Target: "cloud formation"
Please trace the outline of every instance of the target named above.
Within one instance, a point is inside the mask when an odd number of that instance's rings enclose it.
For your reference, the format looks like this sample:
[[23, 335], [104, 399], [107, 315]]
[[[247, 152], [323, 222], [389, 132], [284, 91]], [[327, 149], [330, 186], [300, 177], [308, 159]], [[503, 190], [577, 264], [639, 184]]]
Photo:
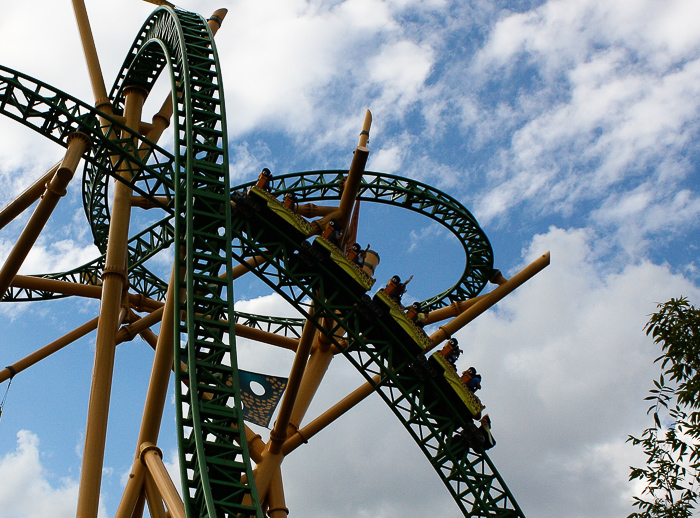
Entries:
[[[4, 481], [0, 487], [0, 507], [4, 516], [8, 518], [38, 518], [48, 516], [59, 518], [74, 517], [78, 493], [78, 481], [68, 478], [58, 478], [53, 474], [47, 472], [42, 466], [38, 435], [26, 430], [22, 430], [17, 433], [17, 445], [15, 451], [5, 454], [0, 461], [0, 478]], [[99, 518], [105, 518], [106, 514], [103, 505], [99, 513]]]
[[[629, 513], [633, 487], [627, 484], [628, 467], [640, 458], [624, 439], [646, 426], [643, 398], [658, 369], [651, 363], [659, 353], [642, 332], [655, 304], [681, 294], [700, 301], [697, 270], [699, 197], [697, 140], [700, 132], [700, 33], [695, 29], [700, 8], [694, 0], [651, 1], [554, 0], [533, 2], [487, 2], [346, 0], [334, 2], [274, 1], [265, 3], [204, 0], [193, 7], [206, 16], [223, 5], [230, 10], [217, 37], [227, 104], [231, 173], [234, 183], [253, 180], [263, 165], [277, 173], [348, 166], [366, 107], [374, 113], [368, 168], [418, 179], [447, 191], [475, 213], [494, 245], [497, 266], [510, 275], [545, 251], [553, 253], [551, 266], [457, 334], [465, 352], [459, 367], [474, 365], [484, 374], [483, 394], [499, 445], [491, 451], [495, 463], [528, 516], [604, 518]], [[284, 462], [284, 478], [292, 513], [313, 516], [421, 516], [454, 513], [454, 506], [429, 466], [380, 400], [371, 397]], [[24, 71], [91, 103], [92, 95], [72, 14], [66, 6], [45, 1], [28, 24], [24, 6], [10, 2], [0, 18], [0, 63]], [[76, 482], [70, 473], [49, 473], [38, 445], [53, 440], [50, 431], [0, 430], [11, 435], [0, 466], [0, 506], [13, 516], [45, 516], [46, 502], [55, 516], [74, 514]], [[68, 270], [96, 256], [81, 212], [77, 174], [56, 216], [29, 256], [22, 273]], [[0, 206], [5, 204], [62, 157], [63, 150], [2, 117], [0, 131]], [[373, 247], [384, 246], [378, 278], [415, 268], [417, 257], [432, 258], [442, 274], [464, 267], [450, 254], [433, 257], [439, 236], [432, 227], [399, 218], [379, 224], [390, 236], [371, 240]], [[108, 88], [151, 4], [133, 1], [126, 10], [91, 0], [88, 7]], [[279, 297], [265, 294], [259, 284], [245, 278], [235, 281], [239, 311], [293, 316]], [[293, 355], [239, 340], [241, 367], [286, 375]], [[331, 365], [328, 384], [309, 412], [320, 412], [361, 383], [360, 376], [338, 357]], [[0, 262], [4, 260], [26, 220], [25, 215], [0, 235]], [[417, 275], [406, 297], [417, 299], [431, 280], [431, 271], [406, 271]], [[12, 357], [17, 336], [0, 341], [2, 355]], [[29, 305], [22, 314], [43, 318], [51, 309]], [[109, 494], [110, 507], [120, 497]], [[1, 319], [15, 318], [3, 309]]]

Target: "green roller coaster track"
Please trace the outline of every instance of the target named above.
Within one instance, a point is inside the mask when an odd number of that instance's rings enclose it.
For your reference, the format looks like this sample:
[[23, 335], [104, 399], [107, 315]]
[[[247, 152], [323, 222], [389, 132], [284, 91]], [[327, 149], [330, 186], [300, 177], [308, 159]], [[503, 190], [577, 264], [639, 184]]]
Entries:
[[[163, 209], [164, 218], [129, 238], [128, 264], [131, 291], [163, 302], [168, 284], [145, 268], [148, 259], [173, 245], [183, 251], [178, 267], [186, 273], [178, 282], [176, 311], [184, 311], [185, 320], [176, 319], [175, 339], [176, 357], [187, 357], [187, 371], [176, 370], [178, 409], [187, 408], [179, 417], [179, 443], [184, 502], [188, 517], [263, 515], [254, 480], [241, 409], [234, 327], [236, 323], [298, 339], [304, 321], [309, 321], [341, 350], [346, 359], [372, 384], [432, 464], [464, 516], [519, 517], [524, 515], [486, 453], [453, 438], [471, 417], [434, 378], [417, 375], [415, 348], [388, 322], [386, 312], [345, 278], [307, 242], [289, 231], [248, 194], [250, 183], [231, 188], [229, 184], [224, 98], [215, 45], [206, 21], [197, 14], [159, 7], [143, 25], [110, 93], [115, 115], [123, 113], [125, 87], [138, 86], [149, 91], [162, 71], [170, 75], [174, 108], [174, 153], [168, 152], [95, 108], [17, 71], [0, 67], [0, 112], [66, 148], [69, 136], [79, 131], [91, 141], [84, 155], [83, 204], [101, 257], [71, 271], [40, 276], [80, 284], [99, 284], [104, 262], [110, 218], [106, 194], [111, 180], [128, 183], [133, 191]], [[382, 173], [364, 173], [356, 199], [403, 208], [433, 219], [454, 234], [465, 252], [466, 265], [458, 281], [420, 304], [424, 310], [433, 310], [477, 296], [494, 273], [491, 245], [471, 214], [455, 199], [423, 183]], [[233, 280], [219, 274], [254, 257], [264, 257], [264, 263], [251, 271], [298, 310], [302, 319], [280, 319], [234, 312]], [[289, 173], [275, 177], [274, 197], [292, 193], [305, 202], [339, 200], [346, 170]], [[2, 301], [37, 301], [65, 296], [38, 290], [10, 287]], [[128, 182], [117, 171], [126, 168], [132, 173]], [[335, 322], [330, 330], [322, 324], [325, 318]]]

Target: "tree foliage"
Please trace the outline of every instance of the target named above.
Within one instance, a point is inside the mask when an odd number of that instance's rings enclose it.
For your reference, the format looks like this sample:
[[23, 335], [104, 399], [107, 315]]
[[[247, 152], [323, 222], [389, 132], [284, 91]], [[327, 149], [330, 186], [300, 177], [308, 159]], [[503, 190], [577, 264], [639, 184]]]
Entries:
[[652, 403], [647, 413], [653, 416], [653, 425], [645, 430], [640, 437], [629, 436], [628, 441], [642, 448], [647, 457], [647, 465], [641, 468], [631, 467], [630, 480], [641, 480], [645, 486], [641, 496], [634, 499], [634, 506], [638, 509], [627, 518], [682, 518], [691, 517], [698, 499], [698, 489], [700, 462], [700, 311], [691, 305], [685, 297], [671, 300], [658, 306], [658, 311], [652, 315], [646, 327], [646, 333], [652, 337], [654, 342], [661, 345], [662, 353], [655, 361], [661, 365], [662, 372], [646, 399]]

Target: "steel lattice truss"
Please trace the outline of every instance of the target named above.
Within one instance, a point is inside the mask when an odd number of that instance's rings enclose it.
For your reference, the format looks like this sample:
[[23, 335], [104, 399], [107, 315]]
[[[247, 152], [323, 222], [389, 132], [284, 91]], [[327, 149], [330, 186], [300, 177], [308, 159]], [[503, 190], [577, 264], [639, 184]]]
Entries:
[[[416, 371], [416, 351], [408, 339], [388, 323], [387, 311], [350, 283], [301, 236], [291, 232], [247, 193], [252, 184], [229, 186], [225, 109], [217, 55], [207, 22], [196, 14], [161, 7], [144, 23], [110, 93], [112, 116], [19, 72], [0, 67], [0, 112], [66, 148], [71, 135], [81, 133], [91, 142], [83, 157], [85, 163], [82, 192], [85, 211], [101, 256], [69, 272], [36, 276], [69, 285], [101, 286], [110, 221], [107, 197], [111, 181], [123, 182], [164, 214], [161, 220], [128, 238], [128, 271], [130, 292], [163, 303], [169, 283], [146, 269], [145, 261], [174, 244], [177, 256], [176, 303], [175, 334], [175, 358], [186, 358], [186, 369], [176, 369], [178, 409], [187, 408], [179, 417], [183, 497], [188, 516], [262, 516], [263, 508], [257, 494], [242, 414], [236, 362], [235, 325], [298, 340], [305, 321], [316, 327], [374, 387], [430, 461], [465, 516], [512, 517], [524, 516], [486, 453], [454, 439], [457, 431], [472, 419], [447, 388]], [[423, 310], [433, 310], [476, 297], [494, 275], [492, 246], [472, 215], [457, 200], [423, 183], [388, 174], [364, 172], [355, 199], [403, 208], [437, 221], [454, 235], [465, 252], [465, 267], [457, 283], [421, 303]], [[125, 90], [136, 85], [148, 92], [161, 73], [168, 74], [173, 85], [175, 153], [169, 152], [122, 124]], [[253, 259], [258, 263], [249, 270], [296, 308], [303, 318], [287, 319], [237, 313], [234, 308], [232, 279], [221, 273]], [[328, 203], [342, 199], [342, 184], [348, 169], [285, 174], [275, 177], [275, 197], [294, 194], [299, 201]], [[36, 301], [66, 296], [69, 292], [13, 285], [4, 295], [3, 301]]]

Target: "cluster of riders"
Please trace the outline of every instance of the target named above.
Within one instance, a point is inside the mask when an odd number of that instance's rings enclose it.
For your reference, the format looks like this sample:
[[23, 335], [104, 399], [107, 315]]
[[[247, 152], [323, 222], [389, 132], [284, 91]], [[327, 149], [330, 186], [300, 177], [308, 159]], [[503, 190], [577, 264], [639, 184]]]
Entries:
[[[406, 291], [406, 287], [413, 277], [413, 275], [403, 283], [398, 275], [394, 275], [382, 290], [389, 298], [402, 308], [401, 300]], [[474, 430], [482, 446], [487, 449], [496, 444], [490, 432], [490, 417], [486, 414], [480, 420], [480, 426]], [[336, 219], [331, 219], [327, 224], [321, 236], [335, 246], [341, 249], [342, 230]], [[439, 352], [456, 371], [456, 363], [462, 352], [455, 338], [450, 338]], [[481, 376], [473, 366], [462, 372], [460, 379], [468, 391], [474, 393], [481, 388]], [[359, 243], [354, 243], [346, 254], [349, 260], [361, 269], [363, 268], [369, 247], [363, 249]], [[420, 303], [414, 302], [406, 312], [406, 316], [421, 328], [425, 325], [427, 318], [427, 313], [422, 310]], [[264, 168], [261, 172], [255, 186], [267, 192], [270, 191], [273, 176], [268, 168]], [[287, 193], [284, 198], [283, 205], [293, 210], [297, 200], [293, 193]], [[465, 434], [466, 430], [462, 430], [461, 435]]]

